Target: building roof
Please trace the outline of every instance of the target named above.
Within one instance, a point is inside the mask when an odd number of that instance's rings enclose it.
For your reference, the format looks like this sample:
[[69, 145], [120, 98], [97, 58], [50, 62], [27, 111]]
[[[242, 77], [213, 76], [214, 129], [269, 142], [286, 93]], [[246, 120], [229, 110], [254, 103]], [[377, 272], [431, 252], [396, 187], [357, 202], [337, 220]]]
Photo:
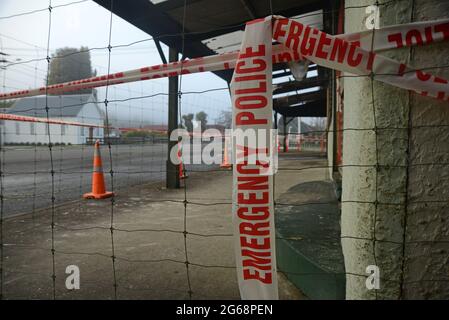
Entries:
[[[271, 13], [297, 19], [300, 15], [323, 9], [324, 4], [331, 0], [278, 0], [272, 2], [272, 9], [269, 1], [251, 0], [141, 0], [115, 1], [112, 6], [111, 0], [93, 0], [97, 3], [143, 31], [153, 36], [156, 42], [162, 42], [168, 46], [176, 49], [186, 57], [195, 58], [233, 50], [239, 48], [246, 22], [256, 18], [265, 17]], [[321, 28], [322, 24], [322, 15], [313, 15], [302, 19], [306, 23]], [[232, 71], [227, 70], [213, 72], [229, 82], [232, 76]], [[184, 20], [184, 5], [186, 5], [186, 16]]]
[[8, 113], [13, 114], [30, 116], [41, 117], [47, 117], [46, 108], [48, 104], [49, 112], [49, 117], [76, 117], [84, 105], [90, 101], [88, 100], [95, 101], [95, 100], [92, 94], [81, 94], [77, 95], [73, 94], [74, 95], [48, 95], [46, 100], [46, 96], [41, 96], [25, 98], [17, 100], [8, 110]]

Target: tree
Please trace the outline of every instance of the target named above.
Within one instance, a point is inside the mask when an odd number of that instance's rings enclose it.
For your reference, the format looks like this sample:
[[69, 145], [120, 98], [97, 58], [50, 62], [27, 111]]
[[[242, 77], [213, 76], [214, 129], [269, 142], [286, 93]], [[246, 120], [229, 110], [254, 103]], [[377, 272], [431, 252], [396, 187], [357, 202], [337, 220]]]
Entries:
[[326, 129], [326, 118], [324, 117], [315, 117], [311, 118], [311, 125], [316, 129], [314, 130], [321, 131], [325, 131]]
[[182, 117], [184, 128], [189, 132], [193, 132], [193, 122], [194, 114], [190, 113], [188, 114], [182, 116]]
[[201, 127], [201, 131], [204, 131], [206, 129], [207, 121], [208, 123], [207, 119], [208, 115], [203, 111], [201, 111], [196, 114], [195, 119], [196, 121], [200, 122]]
[[230, 129], [232, 125], [232, 111], [224, 110], [223, 109], [220, 113], [220, 114], [216, 121], [217, 124], [224, 126], [224, 128]]
[[124, 136], [127, 137], [148, 137], [152, 135], [149, 131], [139, 130], [137, 131], [130, 131], [125, 133]]
[[2, 109], [11, 107], [14, 103], [14, 101], [12, 100], [2, 100], [4, 101], [0, 101], [0, 108]]
[[[88, 78], [96, 75], [96, 71], [92, 70], [90, 55], [87, 47], [81, 47], [81, 49], [65, 47], [56, 50], [55, 54], [52, 54], [52, 58], [50, 64], [50, 68], [48, 78], [48, 85]], [[66, 94], [92, 93], [92, 89], [84, 89], [70, 92]]]

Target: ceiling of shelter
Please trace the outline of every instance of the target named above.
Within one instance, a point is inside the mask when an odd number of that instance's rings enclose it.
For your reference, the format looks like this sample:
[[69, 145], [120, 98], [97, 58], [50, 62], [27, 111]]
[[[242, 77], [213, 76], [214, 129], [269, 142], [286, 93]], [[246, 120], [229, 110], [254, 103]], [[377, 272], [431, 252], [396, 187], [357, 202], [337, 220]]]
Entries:
[[[224, 1], [216, 0], [187, 0], [185, 25], [186, 29], [193, 32], [198, 31], [202, 32], [210, 28], [214, 29], [218, 27], [237, 25], [256, 18], [267, 16], [271, 14], [270, 0], [228, 0]], [[321, 8], [321, 1], [311, 0], [271, 0], [273, 13], [288, 16], [292, 16], [311, 11]], [[184, 14], [184, 0], [168, 0], [164, 1], [152, 0], [160, 10], [164, 12], [175, 21], [182, 23]]]

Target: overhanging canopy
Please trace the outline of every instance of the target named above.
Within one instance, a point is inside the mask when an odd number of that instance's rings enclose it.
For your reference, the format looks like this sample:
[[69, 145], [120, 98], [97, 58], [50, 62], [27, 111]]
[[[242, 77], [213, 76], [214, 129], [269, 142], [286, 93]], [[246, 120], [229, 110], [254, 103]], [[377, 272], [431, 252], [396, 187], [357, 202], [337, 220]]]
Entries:
[[[94, 1], [153, 37], [181, 53], [184, 57], [193, 58], [237, 50], [239, 49], [245, 25], [247, 21], [273, 14], [292, 18], [320, 29], [324, 29], [323, 12], [330, 6], [331, 0], [280, 0], [272, 1], [272, 8], [270, 8], [270, 1], [248, 0], [140, 0], [114, 1], [111, 8], [111, 0], [94, 0]], [[289, 95], [299, 95], [301, 91], [320, 86], [327, 86], [327, 75], [318, 69], [318, 76], [298, 82], [294, 81], [287, 64], [278, 64], [273, 67], [275, 72], [274, 77], [282, 81], [276, 85], [274, 94]], [[312, 112], [309, 116], [317, 116], [314, 114], [326, 115], [326, 94], [319, 99], [320, 110]], [[274, 110], [282, 114], [296, 114], [288, 108], [298, 108], [283, 104], [281, 109], [274, 103]], [[229, 83], [232, 77], [232, 71], [227, 70], [213, 72]], [[186, 1], [185, 15], [184, 19], [184, 5]], [[302, 116], [307, 116], [303, 109]], [[298, 98], [293, 100], [298, 104]], [[182, 36], [184, 32], [184, 42]]]

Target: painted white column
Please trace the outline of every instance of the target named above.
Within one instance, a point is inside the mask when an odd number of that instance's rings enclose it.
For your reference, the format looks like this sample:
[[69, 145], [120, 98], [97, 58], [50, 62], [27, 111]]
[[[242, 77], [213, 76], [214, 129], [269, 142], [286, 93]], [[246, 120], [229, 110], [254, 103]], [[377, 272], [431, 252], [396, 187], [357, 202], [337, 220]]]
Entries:
[[[346, 296], [350, 299], [449, 298], [448, 282], [420, 280], [448, 279], [447, 259], [449, 255], [447, 244], [421, 243], [409, 244], [413, 241], [449, 239], [449, 213], [447, 202], [449, 195], [449, 165], [425, 165], [426, 163], [449, 162], [449, 127], [421, 127], [429, 125], [449, 124], [449, 106], [434, 99], [424, 97], [378, 82], [371, 83], [371, 78], [347, 77], [344, 82], [345, 98], [343, 155], [342, 234], [342, 244], [347, 275]], [[389, 25], [442, 18], [447, 18], [449, 11], [449, 2], [440, 0], [401, 0], [380, 6], [380, 27]], [[400, 61], [407, 62], [420, 69], [436, 65], [449, 65], [449, 44], [442, 43], [413, 49], [407, 48], [381, 53]], [[366, 30], [366, 10], [362, 7], [345, 9], [345, 33]], [[367, 265], [377, 265], [380, 269], [380, 290], [368, 290], [365, 284]], [[365, 0], [346, 0], [345, 7], [358, 7], [370, 3]], [[449, 77], [449, 69], [432, 69], [433, 73]], [[422, 203], [426, 200], [446, 201], [446, 203], [434, 202]]]

